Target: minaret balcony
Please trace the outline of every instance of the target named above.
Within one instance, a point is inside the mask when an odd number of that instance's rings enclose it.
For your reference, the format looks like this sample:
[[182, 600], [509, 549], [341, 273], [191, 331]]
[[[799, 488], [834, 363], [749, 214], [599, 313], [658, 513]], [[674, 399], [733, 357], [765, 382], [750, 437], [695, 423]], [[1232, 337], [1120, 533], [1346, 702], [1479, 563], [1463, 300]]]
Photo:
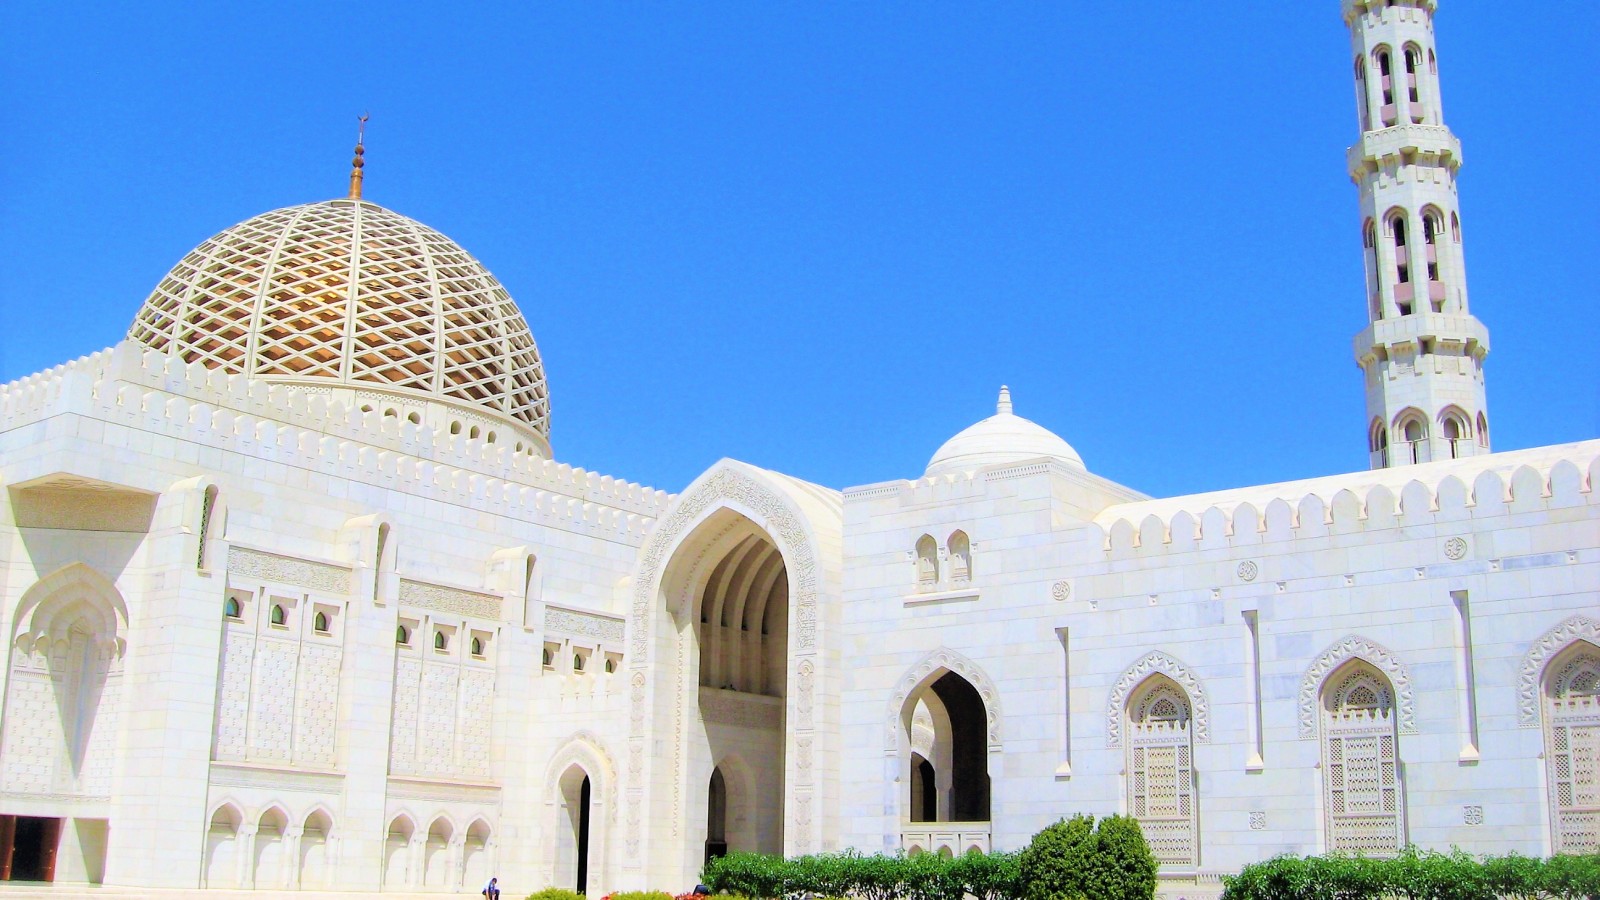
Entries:
[[1440, 348], [1455, 346], [1462, 348], [1462, 354], [1482, 358], [1489, 350], [1489, 338], [1487, 328], [1471, 314], [1418, 312], [1414, 314], [1374, 321], [1354, 338], [1353, 351], [1358, 360], [1373, 356], [1392, 356], [1397, 348], [1421, 346], [1425, 342], [1430, 346]]
[[1374, 164], [1386, 159], [1413, 159], [1419, 157], [1433, 158], [1455, 170], [1463, 163], [1460, 141], [1445, 125], [1404, 124], [1363, 133], [1359, 142], [1347, 150], [1347, 165], [1352, 175], [1360, 174]]

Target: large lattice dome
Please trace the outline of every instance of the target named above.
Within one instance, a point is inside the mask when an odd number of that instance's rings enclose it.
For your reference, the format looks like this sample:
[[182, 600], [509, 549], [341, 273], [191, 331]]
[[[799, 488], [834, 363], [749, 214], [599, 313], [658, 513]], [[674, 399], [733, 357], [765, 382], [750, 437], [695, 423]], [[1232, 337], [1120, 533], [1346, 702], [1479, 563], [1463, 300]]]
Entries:
[[229, 228], [195, 248], [163, 278], [139, 311], [127, 337], [151, 348], [214, 368], [324, 393], [366, 410], [505, 443], [548, 457], [548, 400], [542, 363], [527, 323], [504, 288], [473, 256], [442, 234], [385, 208], [355, 199], [339, 199], [272, 211]]

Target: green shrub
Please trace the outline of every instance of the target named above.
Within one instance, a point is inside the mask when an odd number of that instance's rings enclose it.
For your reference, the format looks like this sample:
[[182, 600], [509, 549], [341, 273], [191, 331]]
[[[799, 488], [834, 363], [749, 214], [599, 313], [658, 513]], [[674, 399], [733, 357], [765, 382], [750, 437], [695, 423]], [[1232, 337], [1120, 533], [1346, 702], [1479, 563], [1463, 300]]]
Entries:
[[1132, 900], [1153, 898], [1155, 894], [1157, 863], [1143, 835], [1137, 820], [1131, 817], [1114, 815], [1101, 820], [1095, 829], [1096, 847], [1090, 858], [1086, 892], [1089, 900]]
[[585, 900], [584, 895], [568, 889], [550, 887], [529, 895], [527, 900]]
[[1034, 835], [1028, 847], [1020, 853], [1018, 864], [1024, 897], [1028, 900], [1085, 900], [1088, 896], [1085, 877], [1096, 849], [1093, 817], [1080, 814], [1049, 826]]
[[766, 900], [783, 897], [788, 864], [782, 857], [745, 852], [734, 852], [707, 862], [701, 873], [701, 882], [717, 894], [733, 894]]
[[1407, 900], [1483, 900], [1488, 897], [1509, 900], [1600, 900], [1600, 856], [1557, 856], [1544, 861], [1515, 855], [1481, 860], [1459, 850], [1447, 853], [1409, 848], [1391, 860], [1335, 855], [1300, 858], [1283, 856], [1245, 867], [1237, 876], [1224, 876], [1223, 900], [1385, 900], [1392, 897]]
[[978, 900], [1019, 900], [1023, 895], [1019, 853], [970, 853], [950, 860], [947, 870], [947, 877], [962, 894], [969, 894]]
[[632, 891], [630, 892], [619, 892], [609, 895], [611, 900], [674, 900], [673, 895], [663, 891]]

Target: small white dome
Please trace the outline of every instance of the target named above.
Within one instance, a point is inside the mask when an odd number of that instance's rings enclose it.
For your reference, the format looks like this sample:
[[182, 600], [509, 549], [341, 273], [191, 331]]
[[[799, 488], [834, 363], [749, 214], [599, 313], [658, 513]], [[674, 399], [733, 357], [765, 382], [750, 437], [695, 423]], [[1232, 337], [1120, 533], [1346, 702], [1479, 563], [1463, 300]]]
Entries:
[[1045, 457], [1054, 459], [1079, 470], [1085, 470], [1081, 457], [1066, 441], [1047, 429], [1027, 419], [1014, 415], [1008, 387], [1001, 386], [996, 414], [965, 429], [943, 444], [932, 457], [925, 472], [925, 477], [963, 471], [972, 471], [982, 467], [1019, 462]]

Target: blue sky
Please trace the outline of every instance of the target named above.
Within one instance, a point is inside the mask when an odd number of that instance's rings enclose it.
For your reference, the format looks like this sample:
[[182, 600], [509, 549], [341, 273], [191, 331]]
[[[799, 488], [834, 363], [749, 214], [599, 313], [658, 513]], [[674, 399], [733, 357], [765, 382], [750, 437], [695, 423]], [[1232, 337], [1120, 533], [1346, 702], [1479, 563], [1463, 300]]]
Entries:
[[[1335, 1], [1164, 2], [1125, 6], [1101, 3], [353, 4], [3, 4], [0, 23], [0, 381], [13, 379], [114, 343], [165, 269], [207, 236], [264, 210], [343, 195], [356, 114], [370, 110], [367, 197], [452, 235], [496, 273], [524, 309], [547, 365], [557, 459], [674, 491], [725, 455], [837, 487], [918, 475], [942, 440], [992, 411], [998, 385], [1011, 385], [1019, 412], [1072, 441], [1093, 471], [1158, 496], [1364, 469], [1364, 398], [1349, 343], [1364, 323], [1357, 198], [1343, 165], [1356, 131], [1349, 44]], [[1600, 436], [1595, 86], [1600, 85], [1600, 3], [1556, 0], [1523, 17], [1506, 5], [1446, 0], [1437, 27], [1446, 121], [1463, 140], [1462, 208], [1472, 309], [1492, 330], [1488, 396], [1497, 450]]]

